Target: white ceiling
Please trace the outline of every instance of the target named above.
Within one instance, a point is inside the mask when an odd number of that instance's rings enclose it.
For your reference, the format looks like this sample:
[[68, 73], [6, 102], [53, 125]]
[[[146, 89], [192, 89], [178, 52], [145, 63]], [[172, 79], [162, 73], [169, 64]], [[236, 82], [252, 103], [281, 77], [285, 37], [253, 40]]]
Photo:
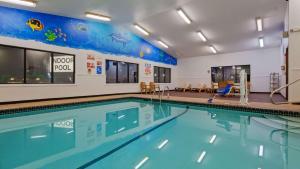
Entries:
[[[266, 47], [272, 47], [279, 46], [281, 41], [281, 33], [283, 29], [283, 25], [286, 2], [285, 0], [39, 0], [37, 8], [26, 8], [31, 10], [78, 18], [84, 18], [85, 11], [96, 12], [111, 16], [113, 20], [113, 24], [124, 26], [142, 36], [142, 35], [133, 28], [132, 23], [138, 23], [152, 33], [150, 37], [144, 38], [150, 42], [158, 46], [155, 39], [160, 39], [167, 43], [171, 48], [166, 51], [178, 57], [188, 57], [208, 55], [212, 54], [208, 47], [213, 44], [220, 53], [225, 53], [256, 49], [259, 49], [258, 38], [264, 35]], [[190, 25], [186, 24], [176, 13], [176, 9], [180, 7], [185, 11], [194, 22]], [[255, 17], [262, 17], [264, 20], [264, 30], [260, 33], [256, 31]], [[208, 39], [207, 43], [202, 42], [195, 32], [200, 29]], [[0, 4], [7, 6], [3, 3]]]

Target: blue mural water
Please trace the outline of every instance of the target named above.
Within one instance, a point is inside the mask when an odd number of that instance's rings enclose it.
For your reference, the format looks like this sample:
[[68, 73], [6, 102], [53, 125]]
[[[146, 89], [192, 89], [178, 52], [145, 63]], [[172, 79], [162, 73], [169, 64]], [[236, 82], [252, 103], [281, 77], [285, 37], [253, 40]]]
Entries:
[[106, 53], [116, 55], [125, 55], [152, 61], [164, 63], [173, 65], [177, 65], [177, 59], [139, 37], [126, 29], [108, 24], [59, 16], [11, 8], [4, 7], [0, 7], [0, 35], [5, 36], [28, 40], [34, 40], [45, 43], [59, 46], [63, 46], [80, 49], [94, 50], [102, 53]]

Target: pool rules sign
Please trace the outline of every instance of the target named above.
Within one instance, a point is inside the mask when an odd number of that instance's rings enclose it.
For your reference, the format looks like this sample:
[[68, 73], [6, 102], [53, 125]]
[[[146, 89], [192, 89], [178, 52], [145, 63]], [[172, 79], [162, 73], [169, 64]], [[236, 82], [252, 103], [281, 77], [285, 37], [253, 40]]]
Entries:
[[74, 72], [74, 56], [66, 55], [64, 56], [54, 56], [53, 59], [54, 64], [53, 65], [53, 70], [55, 73], [64, 72]]

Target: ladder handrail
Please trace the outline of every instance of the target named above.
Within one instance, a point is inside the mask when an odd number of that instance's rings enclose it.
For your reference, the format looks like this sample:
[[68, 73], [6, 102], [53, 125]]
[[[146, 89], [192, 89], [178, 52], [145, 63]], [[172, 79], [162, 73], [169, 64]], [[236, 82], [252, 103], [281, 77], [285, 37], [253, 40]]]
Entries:
[[298, 79], [294, 81], [281, 87], [277, 89], [272, 92], [271, 91], [270, 98], [272, 103], [277, 105], [282, 104], [287, 104], [290, 102], [276, 102], [273, 100], [273, 96], [275, 93], [280, 91], [285, 88], [289, 87], [289, 86], [294, 84], [298, 82], [299, 80], [300, 82], [300, 79]]
[[169, 87], [168, 86], [164, 86], [164, 87], [161, 94], [160, 95], [160, 102], [161, 102], [163, 95], [164, 97], [165, 89], [167, 89], [168, 93], [167, 97], [168, 95], [168, 99], [170, 95], [169, 92]]

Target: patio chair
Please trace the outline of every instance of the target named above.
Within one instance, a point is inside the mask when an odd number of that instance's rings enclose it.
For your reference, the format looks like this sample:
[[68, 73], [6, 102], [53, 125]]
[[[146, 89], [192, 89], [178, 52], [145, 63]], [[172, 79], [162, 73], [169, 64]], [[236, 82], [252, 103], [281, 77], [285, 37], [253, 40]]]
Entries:
[[150, 91], [148, 86], [147, 86], [145, 82], [140, 82], [140, 86], [141, 94], [145, 93], [146, 94]]

